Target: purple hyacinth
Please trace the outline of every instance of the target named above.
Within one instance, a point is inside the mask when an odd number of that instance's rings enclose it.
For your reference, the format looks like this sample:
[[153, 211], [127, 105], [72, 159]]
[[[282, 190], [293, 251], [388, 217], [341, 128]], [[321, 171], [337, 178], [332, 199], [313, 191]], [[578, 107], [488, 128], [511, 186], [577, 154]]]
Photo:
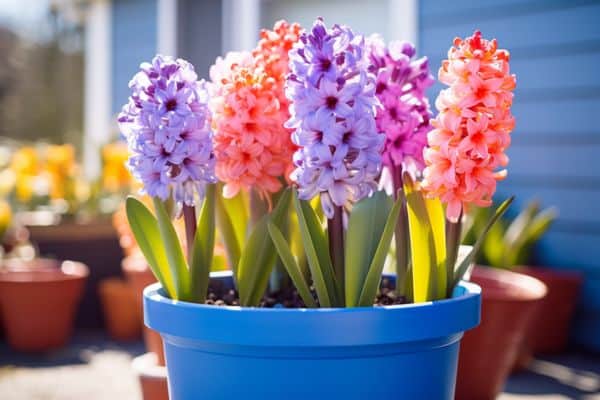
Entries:
[[295, 169], [290, 177], [297, 183], [300, 199], [310, 199], [319, 193], [325, 215], [331, 219], [334, 214], [334, 206], [347, 206], [371, 194], [377, 187], [376, 181], [381, 171], [384, 136], [377, 131], [375, 120], [375, 110], [379, 103], [375, 95], [375, 75], [368, 70], [369, 61], [364, 38], [354, 34], [347, 26], [334, 25], [329, 31], [320, 17], [313, 25], [312, 30], [302, 34], [298, 43], [290, 52], [290, 72], [286, 85], [286, 95], [291, 101], [290, 109], [291, 117], [285, 125], [293, 129], [292, 140], [299, 148], [294, 155]]
[[423, 150], [427, 143], [427, 134], [432, 128], [430, 124], [431, 112], [428, 100], [425, 94], [426, 89], [432, 85], [434, 80], [429, 70], [427, 58], [412, 59], [416, 52], [414, 46], [407, 42], [392, 42], [387, 48], [380, 36], [374, 35], [367, 39], [371, 64], [370, 70], [377, 75], [376, 94], [383, 107], [377, 110], [376, 118], [377, 128], [386, 134], [384, 157], [384, 164], [389, 167], [396, 167], [405, 168], [409, 165], [414, 165], [420, 171], [424, 168]]
[[128, 166], [134, 177], [143, 183], [143, 192], [165, 200], [172, 194], [178, 204], [194, 205], [196, 200], [203, 198], [206, 184], [216, 182], [214, 171], [215, 163], [212, 146], [212, 132], [210, 126], [210, 114], [208, 106], [208, 94], [204, 81], [198, 81], [192, 65], [184, 60], [158, 55], [153, 58], [152, 63], [142, 63], [139, 71], [130, 82], [131, 96], [119, 115], [118, 120], [121, 131], [127, 139], [130, 155]]

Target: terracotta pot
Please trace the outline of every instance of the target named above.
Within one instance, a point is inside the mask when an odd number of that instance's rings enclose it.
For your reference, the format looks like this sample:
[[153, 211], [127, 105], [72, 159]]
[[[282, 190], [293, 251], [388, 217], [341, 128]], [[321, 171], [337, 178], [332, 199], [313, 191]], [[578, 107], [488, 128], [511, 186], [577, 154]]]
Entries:
[[[136, 302], [142, 317], [142, 324], [143, 326], [142, 293], [145, 287], [156, 282], [156, 279], [142, 256], [138, 255], [132, 255], [123, 259], [122, 263], [122, 267], [127, 280], [132, 288]], [[158, 358], [158, 364], [164, 367], [165, 363], [162, 339], [158, 333], [144, 326], [143, 329], [144, 339], [147, 350], [156, 354]]]
[[63, 221], [55, 225], [29, 225], [30, 237], [31, 242], [35, 244], [41, 255], [59, 259], [67, 259], [81, 262], [89, 267], [89, 275], [75, 322], [76, 326], [87, 330], [97, 330], [104, 329], [102, 314], [102, 307], [98, 294], [99, 282], [106, 278], [121, 276], [120, 263], [123, 257], [123, 253], [119, 245], [117, 234], [108, 218], [82, 222], [74, 221]]
[[61, 264], [58, 260], [49, 258], [37, 258], [30, 260], [25, 260], [15, 258], [3, 260], [2, 264], [2, 268], [9, 270], [15, 271], [24, 270], [37, 270], [52, 269], [56, 269], [60, 268]]
[[144, 400], [169, 400], [168, 391], [167, 374], [166, 367], [158, 365], [156, 354], [152, 353], [147, 353], [134, 359], [132, 365], [134, 370], [138, 376], [142, 391], [142, 396]]
[[581, 274], [577, 272], [538, 267], [530, 267], [522, 266], [515, 271], [535, 278], [543, 282], [549, 291], [542, 301], [530, 326], [518, 358], [516, 368], [521, 369], [527, 367], [533, 358], [533, 354], [546, 354], [559, 353], [566, 348], [569, 336], [569, 330], [574, 313], [583, 279]]
[[476, 328], [465, 333], [460, 350], [456, 394], [456, 399], [463, 400], [477, 399], [478, 400], [495, 399], [502, 387], [515, 362], [529, 326], [535, 315], [536, 310], [547, 290], [544, 284], [535, 278], [509, 271], [476, 266], [470, 280], [482, 287], [482, 307], [481, 324]]
[[127, 341], [138, 340], [141, 335], [141, 320], [140, 311], [135, 301], [134, 295], [129, 284], [124, 280], [117, 278], [109, 278], [100, 282], [99, 289], [99, 294], [103, 308], [105, 321], [110, 337], [116, 340]]
[[7, 340], [10, 346], [17, 350], [33, 352], [50, 350], [63, 346], [68, 340], [72, 332], [74, 317], [83, 292], [84, 285], [89, 272], [87, 267], [80, 263], [65, 260], [59, 268], [25, 269], [6, 270], [0, 271], [0, 309], [4, 323]]

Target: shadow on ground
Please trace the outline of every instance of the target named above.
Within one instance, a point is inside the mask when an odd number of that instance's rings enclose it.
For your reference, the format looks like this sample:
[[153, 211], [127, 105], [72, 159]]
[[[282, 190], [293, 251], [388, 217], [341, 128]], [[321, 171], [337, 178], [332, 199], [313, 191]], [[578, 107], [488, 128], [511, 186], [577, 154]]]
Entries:
[[527, 370], [513, 374], [505, 387], [505, 392], [517, 395], [561, 395], [569, 399], [600, 399], [600, 355], [580, 352], [575, 352], [567, 354], [545, 357], [534, 360]]
[[0, 340], [0, 368], [9, 367], [44, 368], [48, 367], [83, 364], [88, 363], [91, 356], [96, 353], [107, 351], [114, 351], [128, 354], [133, 358], [145, 352], [142, 340], [128, 343], [117, 343], [111, 340], [105, 335], [95, 332], [78, 332], [73, 338], [67, 346], [57, 350], [44, 353], [21, 353], [13, 351], [4, 341]]

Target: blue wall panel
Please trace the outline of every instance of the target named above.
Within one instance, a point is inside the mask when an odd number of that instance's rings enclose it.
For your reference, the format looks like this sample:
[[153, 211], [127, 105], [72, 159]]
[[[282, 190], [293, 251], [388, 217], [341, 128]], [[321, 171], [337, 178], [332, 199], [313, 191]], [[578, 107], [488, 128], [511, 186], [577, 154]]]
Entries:
[[157, 5], [156, 0], [114, 0], [112, 6], [112, 21], [113, 25], [112, 34], [112, 111], [117, 114], [129, 96], [128, 82], [138, 69], [141, 62], [150, 60], [156, 52], [157, 32]]

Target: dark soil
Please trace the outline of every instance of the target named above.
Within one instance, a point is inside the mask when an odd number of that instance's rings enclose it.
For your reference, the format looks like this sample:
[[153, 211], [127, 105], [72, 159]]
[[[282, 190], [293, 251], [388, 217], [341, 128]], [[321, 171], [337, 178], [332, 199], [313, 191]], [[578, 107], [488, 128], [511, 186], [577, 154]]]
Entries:
[[[270, 308], [305, 308], [306, 306], [304, 302], [294, 287], [286, 287], [281, 290], [267, 293], [261, 300], [259, 307]], [[206, 304], [220, 306], [239, 306], [239, 296], [237, 291], [226, 286], [221, 282], [212, 281], [209, 287]], [[398, 296], [394, 290], [394, 286], [387, 278], [383, 278], [380, 290], [377, 294], [374, 300], [374, 306], [403, 305], [406, 301], [403, 296]], [[318, 303], [316, 292], [312, 290], [313, 296]]]

